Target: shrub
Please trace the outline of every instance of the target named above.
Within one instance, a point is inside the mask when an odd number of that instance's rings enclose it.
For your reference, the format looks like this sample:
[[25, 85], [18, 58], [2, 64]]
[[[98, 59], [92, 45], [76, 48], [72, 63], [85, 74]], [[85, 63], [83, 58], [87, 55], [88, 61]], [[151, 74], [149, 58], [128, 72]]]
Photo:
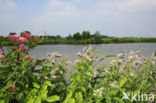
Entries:
[[[48, 57], [42, 60], [35, 58], [29, 54], [29, 50], [37, 46], [38, 41], [37, 37], [31, 39], [31, 34], [24, 33], [22, 38], [25, 38], [24, 42], [20, 42], [16, 41], [21, 37], [16, 34], [9, 36], [10, 39], [14, 45], [14, 46], [8, 48], [8, 52], [9, 53], [5, 54], [2, 46], [0, 46], [2, 50], [0, 53], [0, 103], [46, 103], [50, 102], [63, 103], [112, 103], [116, 102], [121, 103], [128, 103], [137, 102], [140, 94], [151, 94], [149, 100], [146, 100], [146, 97], [139, 99], [143, 102], [155, 101], [152, 94], [155, 94], [156, 78], [156, 56], [154, 53], [150, 58], [146, 58], [140, 55], [140, 51], [131, 52], [127, 53], [122, 53], [115, 56], [111, 56], [97, 57], [96, 54], [97, 51], [91, 48], [90, 46], [85, 48], [82, 53], [78, 52], [78, 59], [74, 63], [74, 68], [71, 74], [70, 80], [67, 82], [65, 78], [66, 70], [66, 65], [70, 63], [64, 59], [60, 61], [56, 59], [62, 55], [58, 53], [47, 53]], [[100, 62], [110, 62], [103, 65], [99, 65]], [[134, 98], [130, 98], [132, 92], [134, 92]], [[124, 97], [126, 93], [127, 98]], [[26, 45], [29, 48], [25, 48]]]

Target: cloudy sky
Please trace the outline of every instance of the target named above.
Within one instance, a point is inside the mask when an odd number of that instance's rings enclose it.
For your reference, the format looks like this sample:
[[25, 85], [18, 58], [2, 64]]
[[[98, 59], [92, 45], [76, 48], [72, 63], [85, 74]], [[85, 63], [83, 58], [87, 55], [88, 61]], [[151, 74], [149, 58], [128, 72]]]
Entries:
[[66, 36], [71, 33], [72, 34], [76, 32], [81, 32], [84, 30], [89, 30], [92, 34], [96, 31], [100, 31], [103, 35], [114, 36], [124, 36], [147, 37], [156, 37], [156, 0], [0, 0], [0, 35], [8, 35], [9, 32], [14, 32], [19, 33], [26, 30], [30, 31], [33, 35], [42, 35], [46, 30], [47, 34], [54, 35], [60, 34], [62, 36]]

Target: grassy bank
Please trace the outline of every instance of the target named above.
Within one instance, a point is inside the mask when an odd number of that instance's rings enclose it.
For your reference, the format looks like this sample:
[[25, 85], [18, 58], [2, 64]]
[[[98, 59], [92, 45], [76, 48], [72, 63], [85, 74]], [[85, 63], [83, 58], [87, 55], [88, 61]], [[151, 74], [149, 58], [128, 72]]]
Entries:
[[[109, 37], [107, 38], [98, 38], [100, 39], [93, 38], [77, 40], [73, 39], [59, 38], [60, 39], [56, 38], [46, 38], [41, 42], [37, 43], [41, 45], [46, 44], [101, 44], [116, 43], [156, 43], [156, 38], [142, 38], [126, 37], [119, 38], [115, 37]], [[3, 39], [1, 36], [0, 41], [3, 45], [12, 45], [11, 41], [9, 41], [7, 37], [3, 37]], [[43, 37], [39, 37], [40, 40]]]

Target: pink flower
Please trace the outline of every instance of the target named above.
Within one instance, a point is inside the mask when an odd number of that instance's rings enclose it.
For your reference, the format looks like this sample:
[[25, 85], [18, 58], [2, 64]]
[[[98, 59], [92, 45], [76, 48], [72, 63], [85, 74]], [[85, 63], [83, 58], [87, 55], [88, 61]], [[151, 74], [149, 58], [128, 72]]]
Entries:
[[23, 37], [19, 37], [16, 41], [17, 44], [23, 44], [27, 42], [27, 39]]
[[13, 37], [13, 35], [9, 35], [8, 38], [8, 39], [12, 41]]
[[26, 55], [25, 58], [28, 63], [29, 61], [33, 60], [33, 57], [29, 55]]
[[16, 42], [19, 37], [20, 36], [16, 34], [14, 35], [9, 35], [8, 38], [10, 40], [15, 43], [16, 43]]
[[38, 37], [36, 36], [34, 36], [33, 39], [34, 42], [37, 42], [38, 41]]
[[26, 32], [22, 32], [21, 35], [23, 37], [27, 39], [28, 40], [32, 39], [31, 38], [31, 34], [30, 34]]
[[4, 55], [4, 51], [3, 53], [1, 50], [0, 55]]
[[0, 52], [0, 58], [4, 58], [5, 56], [4, 57], [4, 52]]
[[24, 44], [20, 44], [18, 51], [18, 53], [24, 52], [26, 49]]

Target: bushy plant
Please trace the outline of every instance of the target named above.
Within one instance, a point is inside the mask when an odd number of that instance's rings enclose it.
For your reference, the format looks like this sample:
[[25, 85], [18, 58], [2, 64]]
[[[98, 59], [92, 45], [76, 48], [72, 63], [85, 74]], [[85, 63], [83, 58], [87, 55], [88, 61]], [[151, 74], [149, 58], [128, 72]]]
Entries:
[[[58, 103], [130, 103], [134, 103], [138, 101], [143, 103], [153, 101], [154, 103], [154, 98], [152, 94], [156, 94], [156, 56], [154, 53], [151, 57], [147, 58], [140, 55], [140, 51], [131, 52], [127, 53], [121, 53], [115, 56], [111, 56], [97, 57], [95, 49], [91, 49], [91, 46], [84, 48], [83, 52], [78, 54], [78, 59], [74, 63], [74, 67], [72, 70], [70, 79], [68, 82], [65, 78], [66, 71], [66, 65], [71, 62], [64, 60], [58, 60], [56, 59], [62, 55], [58, 53], [48, 53], [46, 58], [42, 60], [35, 58], [29, 54], [29, 50], [37, 46], [38, 41], [38, 37], [32, 37], [30, 32], [22, 32], [20, 36], [16, 34], [12, 34], [7, 37], [11, 40], [14, 46], [9, 47], [7, 53], [4, 52], [2, 45], [0, 46], [2, 50], [0, 53], [0, 103], [49, 103], [53, 102]], [[150, 99], [146, 100], [146, 96], [139, 98], [140, 94], [151, 94]], [[98, 65], [101, 61], [103, 65]], [[133, 95], [133, 98], [129, 98]]]

